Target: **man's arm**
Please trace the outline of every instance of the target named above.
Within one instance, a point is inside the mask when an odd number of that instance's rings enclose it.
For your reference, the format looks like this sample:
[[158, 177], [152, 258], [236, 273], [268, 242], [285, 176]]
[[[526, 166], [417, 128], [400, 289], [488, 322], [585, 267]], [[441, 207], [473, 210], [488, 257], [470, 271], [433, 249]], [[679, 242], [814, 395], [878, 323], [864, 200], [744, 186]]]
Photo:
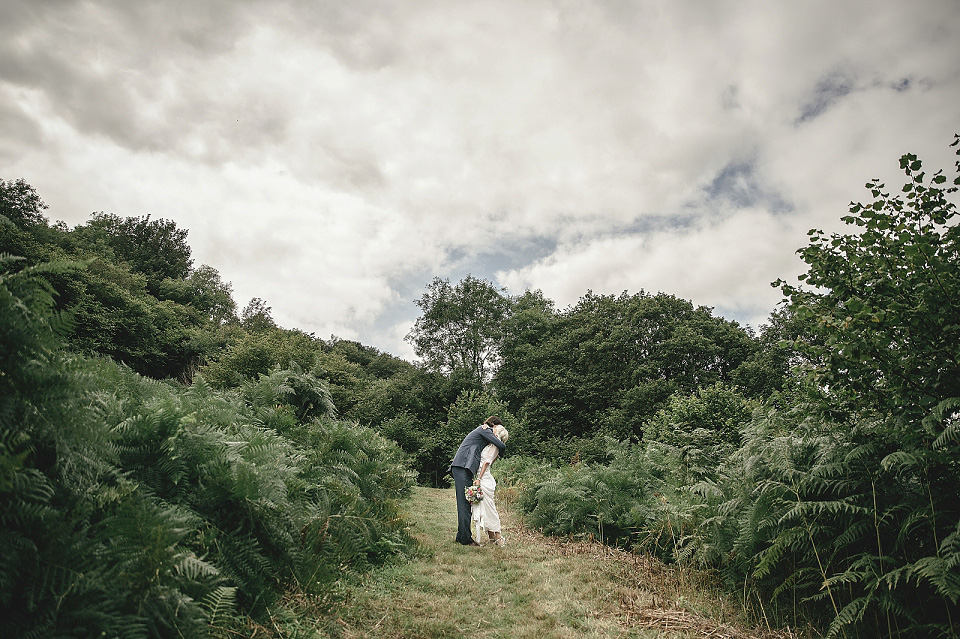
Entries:
[[494, 434], [493, 435], [492, 429], [482, 429], [480, 430], [480, 434], [490, 443], [494, 444], [498, 449], [501, 455], [505, 452], [505, 446], [501, 440]]

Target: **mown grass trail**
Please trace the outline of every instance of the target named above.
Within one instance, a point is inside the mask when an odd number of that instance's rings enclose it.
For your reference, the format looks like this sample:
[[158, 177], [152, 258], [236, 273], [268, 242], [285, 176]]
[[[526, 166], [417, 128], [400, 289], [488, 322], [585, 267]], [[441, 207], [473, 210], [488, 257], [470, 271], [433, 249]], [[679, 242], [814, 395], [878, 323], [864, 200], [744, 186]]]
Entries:
[[720, 597], [693, 574], [670, 569], [657, 562], [594, 543], [558, 541], [524, 529], [509, 509], [501, 508], [507, 547], [464, 547], [455, 543], [456, 516], [453, 489], [417, 488], [408, 504], [411, 532], [422, 546], [418, 558], [379, 569], [348, 590], [344, 601], [335, 607], [325, 629], [332, 637], [353, 638], [506, 638], [719, 637], [743, 638], [763, 636], [733, 625], [738, 609]]

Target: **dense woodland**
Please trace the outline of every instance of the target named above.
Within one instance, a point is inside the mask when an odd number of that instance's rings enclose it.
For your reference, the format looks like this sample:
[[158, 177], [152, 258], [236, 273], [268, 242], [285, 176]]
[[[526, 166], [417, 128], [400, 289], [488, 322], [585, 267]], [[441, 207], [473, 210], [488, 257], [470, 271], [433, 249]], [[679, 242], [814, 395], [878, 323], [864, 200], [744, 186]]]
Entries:
[[185, 231], [169, 220], [99, 213], [74, 228], [48, 220], [41, 196], [21, 179], [0, 183], [0, 636], [223, 637], [268, 614], [276, 625], [290, 593], [333, 599], [342, 576], [403, 555], [411, 547], [401, 514], [402, 500], [414, 484], [445, 485], [444, 471], [462, 436], [489, 414], [500, 415], [512, 436], [499, 474], [519, 492], [518, 506], [531, 526], [562, 536], [587, 536], [711, 570], [766, 623], [810, 627], [831, 636], [958, 637], [960, 625], [960, 239], [954, 198], [960, 178], [925, 172], [919, 159], [907, 154], [899, 161], [907, 182], [894, 190], [871, 180], [869, 203], [851, 203], [843, 235], [811, 231], [809, 245], [798, 251], [808, 268], [800, 286], [778, 281], [784, 301], [758, 333], [667, 293], [586, 294], [563, 310], [536, 290], [513, 296], [482, 279], [434, 280], [416, 302], [422, 313], [408, 337], [421, 361], [415, 365], [360, 343], [279, 327], [264, 300], [254, 299], [239, 311], [229, 285], [212, 266], [194, 264]]

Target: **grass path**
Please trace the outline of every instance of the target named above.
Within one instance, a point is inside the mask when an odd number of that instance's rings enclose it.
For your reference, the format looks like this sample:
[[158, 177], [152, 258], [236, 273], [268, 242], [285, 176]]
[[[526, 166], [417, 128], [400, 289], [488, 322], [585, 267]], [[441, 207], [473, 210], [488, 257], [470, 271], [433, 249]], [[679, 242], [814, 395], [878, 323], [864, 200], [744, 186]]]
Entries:
[[678, 572], [655, 561], [592, 543], [558, 541], [524, 529], [509, 509], [501, 508], [507, 547], [463, 547], [453, 541], [456, 529], [456, 508], [452, 489], [417, 488], [408, 505], [411, 532], [422, 547], [416, 558], [379, 569], [348, 589], [344, 601], [333, 609], [326, 630], [332, 637], [350, 638], [514, 638], [523, 639], [638, 637], [726, 637], [742, 639], [764, 636], [732, 625], [737, 609], [701, 583], [693, 573]]

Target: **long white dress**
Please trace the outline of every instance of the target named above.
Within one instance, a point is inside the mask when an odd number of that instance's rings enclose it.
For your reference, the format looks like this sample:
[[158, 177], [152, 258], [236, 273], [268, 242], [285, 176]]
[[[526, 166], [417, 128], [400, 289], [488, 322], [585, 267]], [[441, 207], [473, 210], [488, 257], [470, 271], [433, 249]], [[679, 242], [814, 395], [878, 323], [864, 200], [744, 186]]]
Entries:
[[484, 497], [481, 501], [472, 505], [472, 518], [476, 527], [476, 533], [478, 540], [484, 540], [486, 536], [482, 534], [482, 530], [489, 532], [498, 532], [502, 529], [500, 519], [495, 502], [496, 481], [492, 471], [492, 465], [498, 457], [498, 448], [492, 444], [488, 444], [481, 453], [481, 469], [484, 463], [491, 464], [484, 473], [480, 482]]

